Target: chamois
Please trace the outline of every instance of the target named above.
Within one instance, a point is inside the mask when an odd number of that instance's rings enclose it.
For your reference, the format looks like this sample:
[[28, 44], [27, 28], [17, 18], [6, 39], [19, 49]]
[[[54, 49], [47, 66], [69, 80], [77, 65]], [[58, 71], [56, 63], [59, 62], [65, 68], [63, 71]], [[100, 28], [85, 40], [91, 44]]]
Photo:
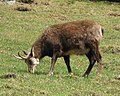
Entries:
[[77, 21], [69, 22], [61, 24], [52, 25], [48, 27], [45, 31], [42, 36], [41, 36], [36, 40], [32, 46], [31, 51], [29, 54], [26, 51], [22, 50], [22, 51], [25, 55], [26, 56], [22, 56], [20, 55], [20, 51], [18, 52], [18, 56], [14, 56], [17, 58], [23, 60], [27, 63], [29, 72], [34, 73], [35, 67], [39, 64], [39, 60], [46, 56], [48, 56], [52, 58], [51, 61], [51, 65], [49, 73], [49, 75], [53, 75], [54, 67], [58, 57], [63, 57], [67, 67], [69, 73], [71, 73], [72, 72], [70, 64], [70, 55], [74, 54], [77, 55], [86, 55], [90, 63], [86, 71], [83, 76], [86, 77], [88, 76], [90, 72], [96, 61], [97, 61], [98, 65], [98, 74], [102, 75], [101, 74], [102, 70], [102, 59], [101, 55], [99, 51], [99, 43], [102, 38], [103, 34], [103, 30], [101, 26], [96, 22], [92, 20], [80, 20], [82, 21]]

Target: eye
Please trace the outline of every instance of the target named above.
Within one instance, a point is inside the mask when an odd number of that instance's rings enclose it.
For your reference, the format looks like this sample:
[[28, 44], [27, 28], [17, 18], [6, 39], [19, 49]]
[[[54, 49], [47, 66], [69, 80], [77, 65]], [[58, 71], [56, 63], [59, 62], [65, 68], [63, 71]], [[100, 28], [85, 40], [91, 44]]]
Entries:
[[32, 60], [29, 60], [29, 64], [32, 65], [33, 64]]

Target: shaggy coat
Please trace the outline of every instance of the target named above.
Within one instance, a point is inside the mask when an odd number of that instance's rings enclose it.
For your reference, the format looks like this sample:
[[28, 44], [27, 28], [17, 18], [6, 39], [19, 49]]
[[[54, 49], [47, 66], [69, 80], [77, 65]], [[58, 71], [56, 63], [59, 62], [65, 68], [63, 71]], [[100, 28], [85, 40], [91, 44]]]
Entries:
[[[69, 73], [71, 73], [70, 60], [70, 55], [74, 54], [77, 55], [86, 55], [89, 60], [90, 63], [87, 70], [86, 71], [83, 76], [88, 76], [92, 68], [96, 61], [98, 62], [98, 73], [101, 74], [102, 64], [101, 56], [99, 50], [99, 43], [102, 38], [103, 34], [103, 30], [99, 24], [97, 22], [89, 20], [84, 20], [82, 21], [75, 21], [62, 24], [58, 24], [50, 26], [46, 29], [42, 36], [38, 38], [32, 46], [30, 54], [26, 57], [27, 61], [31, 60], [30, 59], [30, 58], [34, 58], [37, 60], [42, 58], [46, 56], [50, 56], [52, 58], [50, 70], [49, 75], [52, 75], [53, 73], [55, 63], [58, 57], [63, 57], [67, 67]], [[29, 65], [30, 65], [29, 61], [28, 64]], [[34, 63], [33, 65], [35, 65]]]

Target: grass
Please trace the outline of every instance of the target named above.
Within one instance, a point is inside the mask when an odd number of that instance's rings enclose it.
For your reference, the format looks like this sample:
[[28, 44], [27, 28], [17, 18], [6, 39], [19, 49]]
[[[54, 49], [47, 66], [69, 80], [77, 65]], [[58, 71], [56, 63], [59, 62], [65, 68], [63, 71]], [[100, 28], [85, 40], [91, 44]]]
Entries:
[[[14, 73], [16, 76], [16, 78], [10, 78], [8, 79], [4, 78], [0, 78], [0, 96], [119, 96], [120, 92], [120, 85], [119, 87], [120, 81], [119, 79], [120, 73], [120, 29], [116, 31], [115, 26], [120, 24], [120, 8], [119, 3], [111, 3], [102, 1], [96, 2], [91, 2], [87, 0], [35, 0], [36, 4], [30, 4], [32, 5], [18, 3], [12, 6], [0, 3], [0, 77], [9, 73]], [[71, 65], [74, 75], [69, 75], [66, 68], [65, 64], [62, 58], [58, 59], [57, 63], [55, 66], [55, 72], [54, 76], [50, 77], [48, 75], [50, 64], [50, 58], [46, 57], [41, 60], [39, 65], [34, 75], [27, 72], [27, 66], [22, 61], [16, 60], [13, 56], [13, 54], [17, 54], [18, 50], [24, 49], [28, 51], [30, 50], [31, 46], [34, 42], [38, 36], [40, 36], [49, 25], [66, 22], [76, 20], [82, 20], [84, 19], [89, 19], [94, 20], [98, 22], [103, 26], [105, 31], [103, 40], [101, 42], [100, 46], [101, 52], [103, 59], [103, 75], [101, 79], [97, 79], [97, 63], [94, 67], [91, 73], [88, 78], [83, 78], [82, 75], [86, 70], [88, 65], [88, 61], [85, 56], [71, 56]], [[15, 9], [19, 7], [31, 8], [31, 11], [18, 11]]]

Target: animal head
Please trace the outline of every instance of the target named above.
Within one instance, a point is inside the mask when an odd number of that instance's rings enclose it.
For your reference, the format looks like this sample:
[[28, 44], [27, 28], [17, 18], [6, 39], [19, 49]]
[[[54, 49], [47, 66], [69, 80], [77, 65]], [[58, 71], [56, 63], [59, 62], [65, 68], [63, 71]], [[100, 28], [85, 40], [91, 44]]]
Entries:
[[36, 67], [39, 63], [39, 59], [34, 57], [34, 48], [32, 48], [31, 52], [28, 54], [26, 51], [22, 50], [21, 52], [25, 53], [24, 54], [24, 56], [20, 55], [20, 51], [18, 52], [18, 56], [15, 55], [13, 56], [20, 60], [24, 60], [28, 67], [28, 71], [31, 73], [34, 73]]

